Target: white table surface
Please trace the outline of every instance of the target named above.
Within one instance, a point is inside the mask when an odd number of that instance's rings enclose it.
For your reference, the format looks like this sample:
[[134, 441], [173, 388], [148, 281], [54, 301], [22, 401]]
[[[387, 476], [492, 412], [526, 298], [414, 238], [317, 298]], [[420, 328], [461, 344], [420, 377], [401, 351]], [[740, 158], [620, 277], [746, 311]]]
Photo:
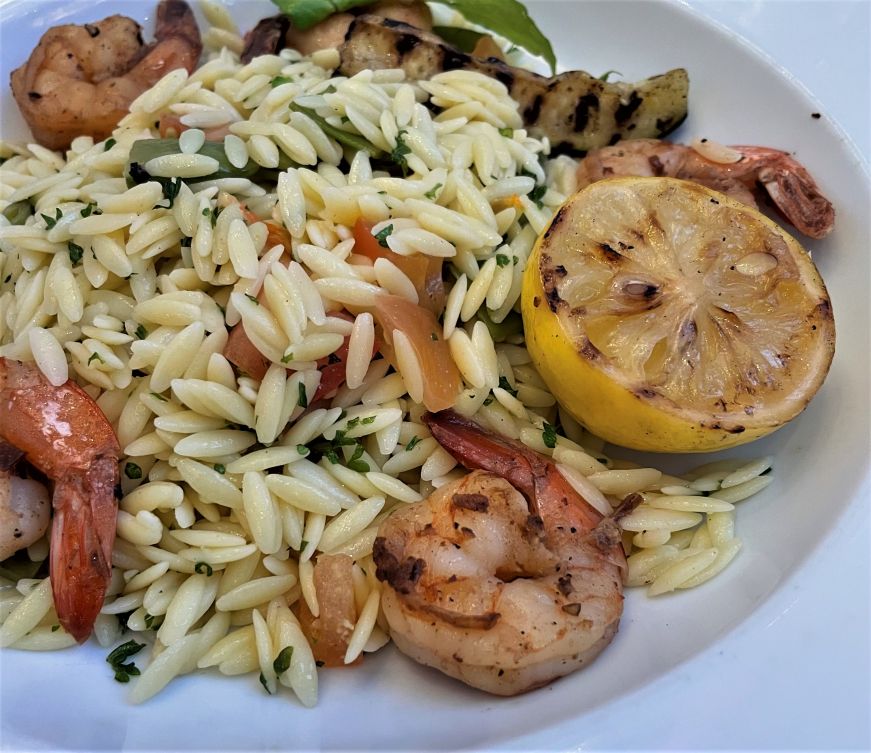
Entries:
[[[708, 651], [653, 684], [588, 716], [584, 730], [568, 724], [555, 731], [547, 745], [562, 750], [871, 750], [871, 619], [871, 558], [868, 547], [870, 490], [866, 483], [861, 502], [854, 504], [833, 532], [791, 582], [760, 609], [760, 613]], [[867, 162], [871, 161], [871, 2], [864, 0], [693, 0], [686, 4], [733, 30], [766, 53], [804, 85], [820, 103], [822, 117], [833, 119], [843, 128]], [[870, 349], [857, 357], [857, 366], [867, 368]], [[529, 749], [521, 740], [514, 749]]]

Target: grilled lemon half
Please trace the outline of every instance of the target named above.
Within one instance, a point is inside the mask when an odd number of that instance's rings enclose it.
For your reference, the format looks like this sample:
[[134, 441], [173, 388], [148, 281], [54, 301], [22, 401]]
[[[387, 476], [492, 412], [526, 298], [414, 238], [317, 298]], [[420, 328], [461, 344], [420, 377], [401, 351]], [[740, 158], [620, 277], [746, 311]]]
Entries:
[[805, 249], [791, 236], [764, 215], [717, 192], [690, 182], [667, 178], [619, 178], [592, 183], [562, 206], [538, 241], [525, 271], [522, 310], [528, 348], [540, 373], [561, 405], [596, 435], [623, 447], [662, 452], [698, 452], [722, 449], [765, 436], [803, 411], [823, 382], [834, 354], [835, 331], [831, 304], [822, 279]]

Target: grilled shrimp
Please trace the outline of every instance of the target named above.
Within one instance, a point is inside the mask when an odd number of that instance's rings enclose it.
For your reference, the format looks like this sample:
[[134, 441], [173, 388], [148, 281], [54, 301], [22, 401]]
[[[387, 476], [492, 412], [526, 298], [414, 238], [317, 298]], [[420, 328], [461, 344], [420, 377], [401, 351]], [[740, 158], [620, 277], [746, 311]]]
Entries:
[[28, 462], [53, 481], [53, 516], [50, 549], [50, 573], [55, 607], [62, 626], [81, 643], [88, 637], [102, 605], [111, 573], [111, 554], [114, 540], [117, 508], [115, 488], [119, 480], [118, 461], [120, 450], [111, 425], [91, 398], [71, 380], [55, 388], [33, 365], [0, 358], [0, 438], [20, 450]]
[[438, 489], [425, 501], [397, 509], [380, 526], [373, 551], [379, 579], [385, 583], [381, 604], [396, 646], [410, 657], [477, 688], [499, 695], [513, 695], [539, 687], [586, 665], [606, 647], [616, 633], [623, 608], [622, 576], [626, 566], [619, 530], [613, 518], [604, 518], [567, 483], [549, 459], [507, 439], [490, 435], [477, 425], [448, 410], [424, 416], [435, 438], [466, 467], [481, 469]]
[[579, 189], [604, 178], [627, 176], [664, 176], [689, 180], [729, 195], [733, 198], [755, 208], [754, 187], [762, 185], [781, 213], [800, 231], [811, 238], [823, 238], [833, 229], [835, 212], [831, 204], [821, 193], [808, 171], [788, 153], [770, 148], [753, 146], [733, 146], [722, 150], [731, 162], [719, 162], [705, 157], [693, 147], [652, 139], [639, 139], [592, 151], [581, 161], [577, 173]]
[[47, 489], [38, 481], [21, 478], [12, 473], [12, 469], [23, 454], [20, 450], [0, 441], [0, 562], [39, 540], [46, 532], [50, 519], [50, 503]]
[[24, 117], [37, 141], [48, 148], [63, 149], [77, 136], [88, 135], [97, 140], [106, 139], [128, 111], [133, 100], [172, 70], [182, 68], [193, 71], [199, 59], [202, 48], [199, 31], [191, 9], [184, 0], [161, 0], [157, 8], [155, 43], [144, 45], [139, 24], [126, 16], [114, 15], [92, 24], [56, 26], [45, 33], [25, 64], [11, 74], [12, 92]]

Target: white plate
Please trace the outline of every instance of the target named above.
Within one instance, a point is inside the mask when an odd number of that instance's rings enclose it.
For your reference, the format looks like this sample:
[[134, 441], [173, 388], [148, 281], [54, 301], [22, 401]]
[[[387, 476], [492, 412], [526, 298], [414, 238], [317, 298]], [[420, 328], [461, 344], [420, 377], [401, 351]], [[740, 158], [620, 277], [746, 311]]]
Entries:
[[[838, 331], [837, 355], [826, 385], [804, 415], [772, 437], [729, 454], [743, 457], [776, 454], [775, 482], [764, 493], [742, 505], [736, 521], [746, 549], [727, 572], [703, 588], [652, 601], [630, 592], [621, 629], [613, 645], [590, 667], [547, 688], [517, 699], [496, 699], [472, 691], [385, 650], [358, 669], [323, 672], [319, 707], [307, 712], [287, 696], [266, 698], [254, 677], [226, 678], [211, 674], [182, 678], [143, 707], [129, 707], [103, 659], [106, 652], [94, 646], [44, 656], [5, 651], [0, 658], [0, 711], [5, 749], [397, 749], [638, 747], [795, 747], [803, 742], [820, 747], [867, 742], [860, 705], [841, 711], [803, 689], [834, 655], [846, 669], [836, 636], [845, 634], [847, 645], [863, 647], [856, 630], [867, 629], [867, 579], [861, 568], [865, 558], [836, 556], [841, 547], [868, 548], [863, 535], [869, 487], [868, 287], [869, 283], [868, 180], [860, 158], [843, 133], [827, 118], [810, 118], [821, 107], [781, 69], [733, 36], [677, 5], [647, 2], [591, 3], [537, 2], [533, 12], [555, 45], [563, 67], [582, 67], [596, 74], [615, 67], [629, 80], [680, 66], [690, 69], [690, 118], [675, 137], [704, 136], [724, 142], [765, 144], [795, 151], [837, 207], [837, 231], [828, 241], [809, 243], [832, 296]], [[26, 2], [7, 0], [2, 6], [0, 81], [26, 56], [44, 28], [64, 21], [85, 22], [119, 11], [146, 21], [154, 7], [150, 1]], [[9, 95], [3, 91], [3, 136], [21, 135], [20, 120]], [[835, 615], [859, 621], [830, 627], [814, 611], [814, 597], [833, 605], [838, 595]], [[766, 719], [786, 719], [779, 698], [799, 702], [791, 737], [784, 722], [766, 734]], [[242, 3], [245, 27], [270, 11], [266, 2]], [[816, 738], [814, 730], [835, 728], [843, 718], [841, 738]], [[867, 673], [867, 645], [855, 658], [858, 671]], [[756, 666], [758, 688], [770, 688], [768, 696], [747, 685]], [[772, 643], [786, 623], [787, 646]], [[852, 678], [847, 686], [867, 694], [867, 685]], [[859, 570], [840, 572], [846, 562]]]

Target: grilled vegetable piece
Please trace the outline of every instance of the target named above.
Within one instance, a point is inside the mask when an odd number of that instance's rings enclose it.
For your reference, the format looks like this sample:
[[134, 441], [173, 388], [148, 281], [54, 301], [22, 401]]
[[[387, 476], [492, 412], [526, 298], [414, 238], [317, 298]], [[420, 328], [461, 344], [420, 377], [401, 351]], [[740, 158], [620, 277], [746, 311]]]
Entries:
[[262, 19], [256, 24], [254, 28], [245, 35], [245, 46], [241, 55], [241, 61], [246, 64], [256, 57], [267, 54], [277, 54], [285, 45], [285, 37], [290, 26], [289, 19], [282, 14]]
[[502, 81], [518, 104], [525, 124], [533, 136], [548, 136], [554, 150], [581, 153], [615, 143], [624, 138], [660, 138], [677, 128], [687, 115], [688, 76], [685, 69], [676, 69], [634, 84], [602, 81], [582, 71], [569, 71], [550, 78], [508, 65], [494, 58], [476, 58], [453, 47], [435, 35], [400, 22], [365, 14], [354, 19], [340, 48], [341, 60], [339, 72], [351, 76], [365, 69], [402, 68], [412, 80], [428, 79], [442, 71], [457, 69], [474, 70]]

